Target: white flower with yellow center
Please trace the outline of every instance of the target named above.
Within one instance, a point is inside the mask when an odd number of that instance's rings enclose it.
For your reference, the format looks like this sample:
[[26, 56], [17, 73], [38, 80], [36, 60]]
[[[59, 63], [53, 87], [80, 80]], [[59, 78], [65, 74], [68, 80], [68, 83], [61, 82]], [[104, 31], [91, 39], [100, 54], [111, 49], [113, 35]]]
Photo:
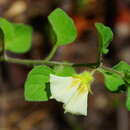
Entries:
[[90, 86], [93, 80], [93, 78], [92, 73], [88, 72], [83, 72], [83, 73], [68, 77], [64, 77], [58, 76], [51, 74], [50, 77], [50, 88], [52, 96], [52, 98], [56, 99], [56, 100], [64, 103], [63, 107], [64, 105], [65, 112], [69, 112], [73, 114], [82, 115], [87, 115], [87, 103], [88, 93], [91, 92]]

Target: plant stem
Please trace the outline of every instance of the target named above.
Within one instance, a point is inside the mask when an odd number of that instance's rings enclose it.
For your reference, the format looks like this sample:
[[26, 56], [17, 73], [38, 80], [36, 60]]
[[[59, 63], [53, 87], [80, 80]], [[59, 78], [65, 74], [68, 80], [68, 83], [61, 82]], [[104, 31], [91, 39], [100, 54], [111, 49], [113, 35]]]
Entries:
[[101, 69], [103, 69], [109, 72], [115, 73], [119, 75], [123, 78], [124, 78], [124, 74], [111, 68], [107, 67], [103, 65], [99, 67], [99, 71]]
[[99, 67], [101, 62], [102, 64], [102, 51], [101, 53], [102, 49], [101, 51], [102, 47], [102, 44], [99, 33], [98, 34], [98, 54], [97, 63], [99, 63]]
[[1, 61], [5, 61], [11, 63], [21, 64], [26, 65], [40, 65], [44, 64], [49, 65], [72, 65], [72, 63], [66, 63], [55, 61], [51, 61], [39, 60], [35, 60], [21, 59], [13, 58], [6, 56], [5, 58], [1, 59]]
[[47, 61], [51, 60], [51, 59], [54, 55], [58, 47], [57, 45], [54, 45], [51, 51], [47, 57], [46, 56], [45, 61]]
[[53, 61], [39, 60], [35, 60], [21, 59], [9, 57], [6, 55], [5, 56], [0, 58], [0, 62], [5, 61], [6, 62], [20, 64], [31, 66], [36, 65], [51, 65], [49, 66], [56, 65], [66, 65], [76, 67], [83, 67], [81, 66], [85, 67], [94, 68], [98, 68], [96, 66], [98, 65], [96, 63], [92, 63], [88, 64], [90, 63], [86, 64], [76, 64], [72, 63], [68, 62], [70, 63], [65, 62]]
[[86, 67], [93, 68], [97, 68], [98, 64], [96, 63], [89, 63], [87, 64], [74, 64], [71, 66], [76, 67]]

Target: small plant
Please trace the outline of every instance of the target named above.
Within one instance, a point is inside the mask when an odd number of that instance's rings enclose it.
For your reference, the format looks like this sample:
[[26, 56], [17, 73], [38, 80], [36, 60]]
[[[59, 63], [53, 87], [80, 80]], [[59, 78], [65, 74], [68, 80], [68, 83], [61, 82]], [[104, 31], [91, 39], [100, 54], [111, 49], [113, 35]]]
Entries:
[[[111, 68], [104, 66], [102, 61], [103, 55], [107, 54], [109, 51], [108, 47], [113, 38], [113, 33], [110, 28], [100, 23], [96, 23], [95, 26], [98, 34], [99, 42], [98, 57], [96, 63], [90, 63], [78, 64], [67, 62], [51, 61], [58, 47], [72, 43], [77, 37], [77, 32], [74, 24], [72, 19], [61, 9], [57, 8], [48, 16], [48, 20], [52, 28], [52, 32], [54, 32], [56, 37], [56, 41], [49, 55], [43, 60], [38, 60], [18, 59], [10, 57], [6, 54], [6, 50], [16, 53], [24, 53], [30, 50], [31, 46], [32, 34], [32, 28], [27, 25], [21, 24], [17, 24], [11, 23], [4, 19], [0, 17], [0, 48], [1, 56], [0, 60], [2, 61], [27, 65], [32, 65], [33, 69], [29, 73], [26, 81], [25, 82], [24, 91], [25, 101], [47, 101], [53, 98], [62, 103], [65, 110], [65, 112], [69, 112], [73, 114], [82, 115], [87, 115], [87, 103], [88, 93], [92, 93], [91, 87], [92, 81], [96, 80], [93, 75], [97, 71], [104, 75], [105, 86], [109, 92], [126, 92], [126, 108], [130, 111], [130, 65], [123, 61], [120, 62], [116, 65]], [[75, 67], [81, 67], [79, 66], [90, 67], [92, 71], [85, 70], [85, 71], [79, 74], [75, 71]]]

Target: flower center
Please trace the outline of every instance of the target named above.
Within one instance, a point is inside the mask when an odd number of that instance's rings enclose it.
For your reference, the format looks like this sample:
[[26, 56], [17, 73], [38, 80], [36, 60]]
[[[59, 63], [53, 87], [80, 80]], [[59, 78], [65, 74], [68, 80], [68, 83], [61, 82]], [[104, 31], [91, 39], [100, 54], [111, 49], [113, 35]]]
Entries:
[[84, 72], [81, 74], [73, 76], [74, 80], [72, 83], [72, 87], [77, 86], [78, 86], [78, 89], [79, 93], [89, 92], [92, 93], [90, 85], [91, 85], [91, 83], [93, 80], [92, 74], [88, 72]]

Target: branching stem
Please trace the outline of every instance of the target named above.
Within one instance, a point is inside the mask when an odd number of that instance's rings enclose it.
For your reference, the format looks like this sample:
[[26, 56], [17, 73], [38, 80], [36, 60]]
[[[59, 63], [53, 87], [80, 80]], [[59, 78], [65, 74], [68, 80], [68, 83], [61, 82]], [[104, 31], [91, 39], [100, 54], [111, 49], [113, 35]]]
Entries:
[[45, 61], [47, 61], [51, 60], [54, 55], [55, 54], [58, 47], [57, 45], [54, 45], [51, 51], [47, 57], [46, 56]]
[[121, 76], [123, 78], [124, 78], [124, 74], [118, 71], [116, 71], [116, 70], [106, 66], [102, 65], [99, 69], [99, 70], [102, 69], [107, 71], [110, 72], [114, 73]]
[[0, 58], [0, 61], [3, 62], [3, 61], [11, 63], [21, 64], [29, 66], [40, 65], [47, 65], [51, 66], [56, 65], [66, 65], [76, 67], [85, 67], [94, 68], [98, 68], [96, 66], [98, 65], [95, 63], [81, 64], [76, 64], [68, 62], [53, 61], [41, 60], [37, 60], [25, 59], [21, 59], [9, 57], [6, 55], [5, 56]]
[[3, 55], [5, 56], [0, 58], [0, 62], [4, 62], [3, 61], [11, 63], [20, 64], [27, 65], [27, 66], [42, 65], [47, 65], [51, 66], [58, 65], [66, 65], [76, 67], [88, 67], [94, 69], [98, 69], [96, 70], [102, 71], [102, 69], [107, 71], [110, 72], [115, 73], [119, 75], [123, 78], [124, 78], [124, 74], [109, 67], [103, 66], [105, 65], [100, 65], [100, 67], [98, 63], [94, 63], [82, 64], [78, 64], [67, 62], [53, 61], [41, 60], [37, 60], [21, 59], [9, 57], [7, 55]]

